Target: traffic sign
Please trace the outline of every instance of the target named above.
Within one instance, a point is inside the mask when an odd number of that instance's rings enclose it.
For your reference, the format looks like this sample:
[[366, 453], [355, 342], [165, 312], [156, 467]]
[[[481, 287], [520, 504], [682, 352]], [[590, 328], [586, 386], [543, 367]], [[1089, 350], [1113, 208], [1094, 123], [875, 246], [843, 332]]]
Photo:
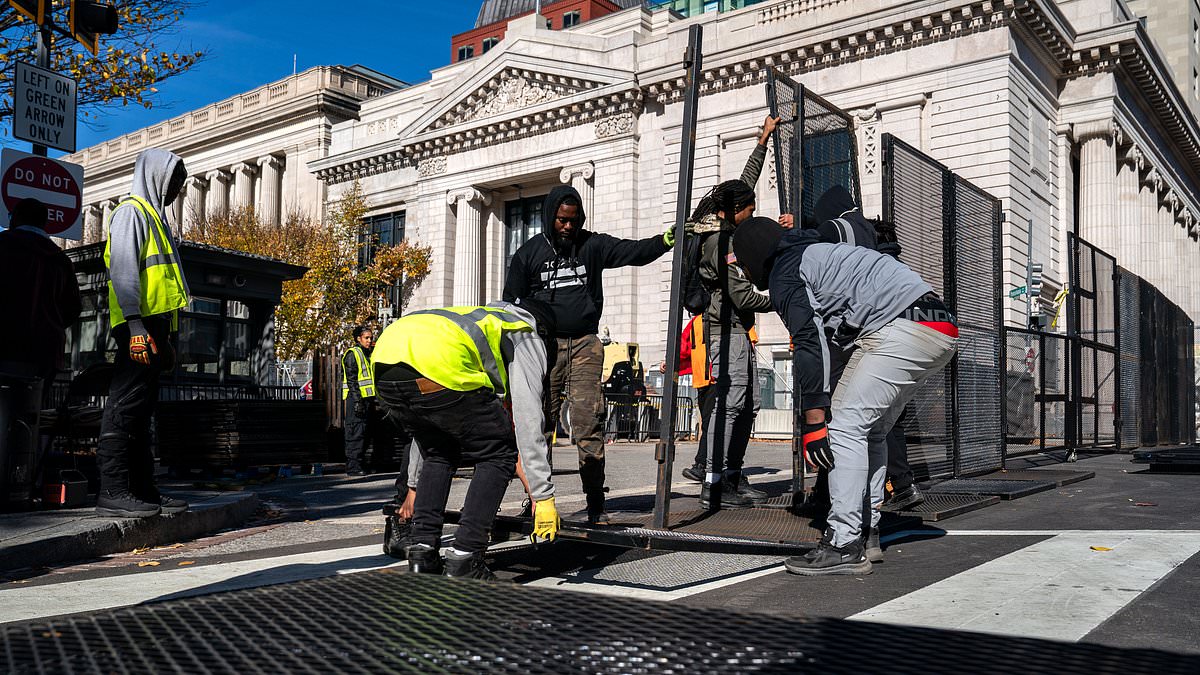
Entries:
[[76, 102], [77, 84], [75, 80], [46, 69], [19, 61], [16, 65], [16, 80], [14, 94], [14, 112], [13, 116], [14, 136], [19, 139], [69, 152], [76, 151]]
[[1026, 286], [1021, 286], [1009, 291], [1008, 296], [1013, 299], [1015, 299], [1025, 294], [1027, 290]]
[[57, 237], [75, 240], [82, 240], [82, 198], [83, 170], [82, 166], [33, 155], [4, 147], [0, 159], [0, 198], [5, 206], [0, 212], [0, 226], [9, 227], [9, 214], [19, 201], [26, 198], [34, 198], [46, 205], [48, 212], [47, 233]]

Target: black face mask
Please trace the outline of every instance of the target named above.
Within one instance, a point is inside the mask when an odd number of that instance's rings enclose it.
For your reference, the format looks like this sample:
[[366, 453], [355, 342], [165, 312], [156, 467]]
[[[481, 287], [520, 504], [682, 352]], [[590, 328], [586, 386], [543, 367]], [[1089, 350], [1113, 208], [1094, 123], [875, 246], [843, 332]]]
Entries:
[[168, 184], [164, 197], [164, 207], [173, 203], [180, 193], [187, 178], [187, 171], [182, 162], [177, 163]]

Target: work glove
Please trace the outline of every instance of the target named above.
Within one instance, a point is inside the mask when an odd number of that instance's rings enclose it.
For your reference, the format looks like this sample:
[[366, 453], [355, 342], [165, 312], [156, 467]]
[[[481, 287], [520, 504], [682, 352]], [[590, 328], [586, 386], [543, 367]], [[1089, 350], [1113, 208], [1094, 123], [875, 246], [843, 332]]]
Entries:
[[145, 366], [150, 366], [152, 361], [158, 354], [156, 343], [145, 327], [140, 318], [131, 318], [126, 322], [130, 332], [129, 345], [128, 345], [130, 360]]
[[367, 417], [368, 413], [368, 408], [366, 402], [360, 399], [354, 402], [354, 413], [357, 417], [362, 418]]
[[818, 425], [803, 424], [802, 441], [804, 460], [811, 468], [830, 470], [834, 467], [834, 455], [829, 443], [827, 425], [823, 423]]
[[535, 502], [533, 511], [534, 525], [531, 539], [535, 544], [538, 537], [548, 542], [555, 539], [560, 527], [560, 518], [556, 508], [554, 496]]

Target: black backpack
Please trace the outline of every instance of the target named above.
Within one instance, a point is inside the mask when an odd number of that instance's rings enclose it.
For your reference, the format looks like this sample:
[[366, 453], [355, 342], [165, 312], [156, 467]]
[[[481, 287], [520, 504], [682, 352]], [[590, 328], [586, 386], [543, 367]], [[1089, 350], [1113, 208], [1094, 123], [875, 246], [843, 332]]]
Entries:
[[708, 309], [712, 293], [703, 285], [700, 275], [703, 242], [705, 237], [710, 233], [690, 234], [685, 237], [683, 253], [683, 288], [682, 297], [684, 308], [693, 315], [699, 315]]

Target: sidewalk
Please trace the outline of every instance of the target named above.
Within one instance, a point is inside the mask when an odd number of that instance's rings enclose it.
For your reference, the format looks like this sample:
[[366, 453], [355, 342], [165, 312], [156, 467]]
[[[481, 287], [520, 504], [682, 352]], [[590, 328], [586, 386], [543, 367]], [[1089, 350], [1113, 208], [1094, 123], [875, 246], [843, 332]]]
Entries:
[[188, 540], [224, 529], [238, 526], [248, 520], [259, 506], [259, 498], [252, 492], [222, 492], [168, 489], [171, 494], [189, 501], [190, 509], [184, 513], [143, 519], [100, 517], [94, 511], [94, 496], [90, 500], [91, 505], [85, 508], [0, 514], [0, 572], [26, 568], [38, 568], [60, 563], [90, 559], [113, 553]]

